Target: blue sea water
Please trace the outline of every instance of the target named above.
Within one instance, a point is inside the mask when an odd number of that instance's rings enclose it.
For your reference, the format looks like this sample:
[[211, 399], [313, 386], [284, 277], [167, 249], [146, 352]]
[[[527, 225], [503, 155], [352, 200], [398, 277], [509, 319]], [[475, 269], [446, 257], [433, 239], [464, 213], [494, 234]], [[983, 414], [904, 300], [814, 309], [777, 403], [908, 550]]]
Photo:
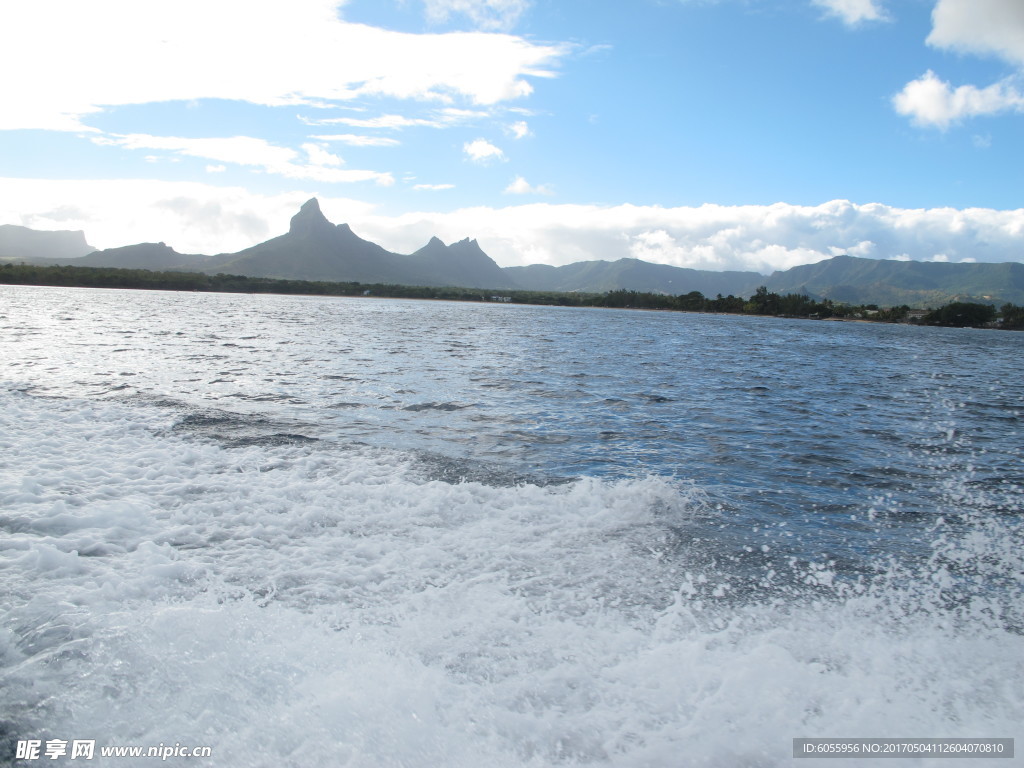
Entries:
[[[1021, 737], [1024, 718], [1024, 528], [1021, 521], [1024, 333], [652, 312], [389, 300], [0, 287], [0, 532], [0, 750], [26, 738], [96, 739], [98, 744], [210, 744], [213, 756], [180, 764], [406, 766], [469, 765], [788, 766], [793, 737]], [[944, 765], [914, 758], [890, 764]]]

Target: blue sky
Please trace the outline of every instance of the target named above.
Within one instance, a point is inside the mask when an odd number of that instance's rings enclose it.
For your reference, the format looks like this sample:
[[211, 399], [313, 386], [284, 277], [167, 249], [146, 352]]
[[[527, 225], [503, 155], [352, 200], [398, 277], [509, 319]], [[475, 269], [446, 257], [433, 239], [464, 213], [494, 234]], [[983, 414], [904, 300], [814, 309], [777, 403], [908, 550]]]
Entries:
[[330, 219], [396, 251], [411, 252], [436, 234], [447, 242], [473, 236], [502, 265], [632, 257], [705, 269], [780, 269], [846, 252], [869, 257], [949, 261], [1024, 261], [1024, 150], [1024, 4], [1017, 0], [593, 0], [587, 3], [545, 0], [182, 0], [37, 0], [6, 4], [0, 14], [0, 58], [9, 76], [0, 84], [0, 221], [44, 229], [82, 229], [97, 248], [161, 239], [182, 252], [231, 252], [283, 232], [299, 204], [315, 194]]

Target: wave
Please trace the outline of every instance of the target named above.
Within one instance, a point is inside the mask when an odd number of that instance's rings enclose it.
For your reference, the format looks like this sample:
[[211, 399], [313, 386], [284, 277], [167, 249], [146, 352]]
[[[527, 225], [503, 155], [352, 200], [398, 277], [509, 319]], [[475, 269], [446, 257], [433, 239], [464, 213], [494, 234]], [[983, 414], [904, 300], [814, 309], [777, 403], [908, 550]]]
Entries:
[[[0, 640], [1, 750], [24, 738], [96, 738], [98, 744], [210, 744], [216, 765], [305, 766], [790, 765], [793, 737], [1023, 736], [1024, 558], [1018, 501], [1011, 493], [977, 504], [981, 489], [950, 481], [949, 514], [929, 528], [928, 557], [902, 560], [897, 552], [879, 553], [871, 575], [791, 554], [784, 531], [772, 542], [740, 532], [702, 489], [662, 477], [545, 479], [490, 474], [487, 465], [445, 467], [443, 457], [320, 440], [260, 441], [259, 434], [300, 434], [275, 423], [240, 425], [232, 417], [153, 404], [47, 399], [2, 390], [0, 413], [3, 620]], [[975, 494], [969, 512], [957, 517], [957, 494]]]

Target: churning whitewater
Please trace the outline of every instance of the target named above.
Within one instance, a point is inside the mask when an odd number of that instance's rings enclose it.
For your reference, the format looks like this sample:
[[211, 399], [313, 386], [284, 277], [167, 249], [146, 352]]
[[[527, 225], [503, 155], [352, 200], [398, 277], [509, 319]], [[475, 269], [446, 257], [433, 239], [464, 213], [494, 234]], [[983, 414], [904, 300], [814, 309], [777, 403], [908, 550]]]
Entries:
[[[831, 766], [829, 759], [792, 761], [792, 740], [799, 737], [987, 737], [1024, 738], [1024, 529], [1021, 521], [1024, 334], [659, 313], [376, 300], [0, 287], [3, 380], [0, 390], [0, 751], [12, 763], [19, 740], [90, 739], [101, 745], [209, 745], [210, 757], [155, 761], [191, 766]], [[964, 760], [906, 758], [885, 765], [965, 765]], [[94, 764], [127, 764], [97, 753]]]

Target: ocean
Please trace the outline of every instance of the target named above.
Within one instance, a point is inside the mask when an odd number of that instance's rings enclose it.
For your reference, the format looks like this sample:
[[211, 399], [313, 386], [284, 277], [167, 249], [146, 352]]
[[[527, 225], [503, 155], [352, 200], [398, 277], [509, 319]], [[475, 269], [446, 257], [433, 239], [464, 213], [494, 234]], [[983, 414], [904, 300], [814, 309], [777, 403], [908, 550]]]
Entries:
[[[25, 743], [94, 741], [98, 766], [130, 763], [99, 753], [103, 746], [210, 747], [204, 757], [140, 758], [130, 764], [226, 766], [829, 766], [834, 758], [793, 759], [794, 738], [1012, 738], [1024, 750], [1024, 333], [659, 312], [393, 300], [0, 286], [0, 761], [29, 766]], [[979, 761], [932, 756], [887, 759], [885, 766], [974, 765]], [[79, 764], [69, 748], [47, 764]], [[877, 758], [846, 758], [840, 765], [877, 764]], [[1024, 765], [1019, 756], [983, 764]]]

